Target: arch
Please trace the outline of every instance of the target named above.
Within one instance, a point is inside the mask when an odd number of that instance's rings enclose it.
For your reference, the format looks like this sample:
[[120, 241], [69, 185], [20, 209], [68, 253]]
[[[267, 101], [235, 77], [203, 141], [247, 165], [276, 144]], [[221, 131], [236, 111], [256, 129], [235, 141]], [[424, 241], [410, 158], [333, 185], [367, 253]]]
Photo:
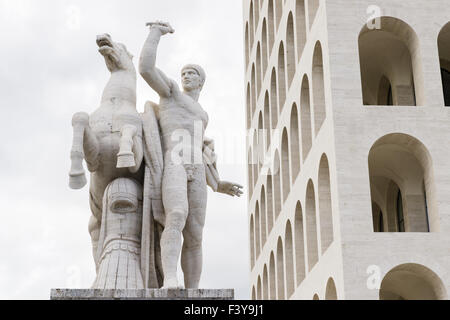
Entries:
[[262, 299], [264, 300], [268, 300], [269, 298], [269, 283], [268, 274], [267, 265], [264, 265], [263, 273], [263, 277], [262, 284], [263, 282], [263, 287], [262, 294], [263, 292]]
[[320, 4], [319, 0], [308, 0], [308, 4], [309, 18], [310, 28], [311, 28], [314, 22]]
[[326, 154], [323, 154], [320, 161], [318, 180], [319, 213], [320, 217], [321, 242], [322, 254], [326, 251], [333, 241], [334, 238], [333, 233], [333, 218], [332, 211], [331, 188], [330, 175], [328, 158], [327, 158]]
[[266, 152], [268, 150], [271, 143], [271, 129], [270, 108], [270, 103], [269, 92], [267, 91], [265, 92], [264, 105], [264, 121], [265, 141], [265, 148]]
[[431, 155], [423, 143], [410, 135], [399, 133], [393, 133], [380, 138], [372, 147], [369, 153], [369, 165], [370, 183], [372, 203], [376, 203], [386, 215], [385, 230], [392, 232], [402, 231], [399, 222], [398, 215], [404, 216], [404, 226], [406, 232], [435, 232], [439, 230], [439, 218], [437, 210], [437, 203], [435, 197], [435, 187], [433, 167]]
[[286, 38], [286, 60], [287, 66], [286, 66], [288, 81], [288, 88], [290, 87], [294, 78], [296, 70], [295, 46], [294, 23], [293, 13], [289, 12], [287, 23]]
[[252, 286], [252, 300], [256, 300], [256, 291], [254, 286]]
[[333, 278], [330, 277], [327, 283], [326, 287], [325, 300], [338, 300], [336, 286], [334, 281]]
[[251, 255], [250, 253], [251, 259], [251, 270], [254, 267], [256, 258], [255, 257], [255, 249], [256, 251], [255, 244], [255, 233], [254, 218], [252, 213], [250, 221], [250, 249]]
[[291, 222], [288, 220], [285, 231], [285, 249], [286, 271], [286, 282], [287, 298], [289, 299], [292, 295], [294, 293], [295, 287], [294, 260], [293, 240]]
[[291, 179], [290, 176], [290, 168], [289, 145], [289, 141], [288, 137], [287, 130], [285, 127], [283, 130], [281, 147], [282, 165], [281, 169], [282, 173], [283, 199], [285, 202], [290, 192]]
[[319, 294], [314, 294], [313, 299], [314, 300], [320, 300], [319, 296], [317, 295]]
[[312, 180], [309, 180], [306, 193], [306, 231], [307, 245], [308, 265], [308, 269], [310, 272], [318, 261], [318, 248], [316, 216], [316, 212], [315, 195], [314, 186]]
[[296, 13], [295, 11], [296, 25], [297, 47], [297, 51], [298, 61], [300, 61], [306, 42], [306, 32], [305, 5], [304, 0], [297, 0], [296, 3]]
[[269, 171], [269, 175], [267, 177], [267, 184], [266, 182], [267, 188], [267, 215], [268, 233], [269, 235], [272, 230], [274, 223], [274, 218], [273, 199], [273, 195], [272, 176], [270, 172]]
[[258, 178], [259, 171], [258, 170], [259, 158], [258, 139], [258, 135], [257, 137], [258, 131], [255, 129], [253, 129], [253, 157], [252, 161], [253, 173], [253, 182], [254, 188], [256, 187]]
[[380, 85], [390, 83], [392, 90], [392, 105], [412, 106], [424, 104], [424, 97], [422, 79], [422, 62], [420, 56], [419, 40], [416, 33], [408, 24], [401, 20], [393, 17], [380, 16], [381, 29], [370, 30], [366, 24], [362, 29], [359, 36], [359, 48], [363, 102], [367, 105], [385, 105], [386, 99], [379, 99], [380, 96], [386, 95], [386, 91], [380, 91]]
[[281, 42], [279, 47], [278, 58], [278, 91], [279, 105], [280, 113], [281, 113], [284, 107], [285, 102], [286, 98], [286, 86], [285, 65], [284, 50], [284, 46], [283, 42]]
[[266, 202], [265, 189], [264, 184], [261, 189], [260, 202], [261, 225], [261, 239], [262, 243], [261, 247], [263, 248], [265, 244], [267, 239], [267, 235], [266, 214]]
[[279, 1], [275, 0], [275, 5], [276, 23], [276, 27], [278, 31], [278, 27], [279, 28], [283, 12], [283, 6], [282, 1]]
[[309, 83], [307, 75], [304, 75], [302, 82], [301, 93], [301, 102], [300, 106], [301, 120], [301, 129], [302, 145], [303, 161], [305, 161], [311, 149], [312, 145], [312, 134], [310, 100]]
[[388, 272], [382, 280], [379, 295], [381, 300], [444, 300], [448, 299], [447, 293], [445, 287], [442, 281], [436, 273], [427, 267], [419, 264], [407, 263], [395, 267]]
[[281, 167], [279, 154], [277, 149], [275, 153], [274, 166], [273, 170], [274, 194], [275, 215], [275, 220], [277, 219], [281, 212], [281, 203], [282, 205], [281, 196], [281, 174], [280, 176]]
[[245, 29], [245, 54], [246, 68], [248, 67], [249, 63], [250, 48], [249, 47], [249, 25], [247, 21]]
[[326, 117], [325, 93], [324, 84], [324, 73], [323, 62], [322, 47], [319, 41], [315, 45], [314, 53], [312, 75], [313, 100], [314, 114], [315, 131], [316, 137], [320, 130], [323, 123]]
[[[255, 0], [255, 4], [254, 8], [255, 12], [255, 29], [256, 31], [259, 22], [259, 18], [260, 4], [259, 5], [260, 0], [256, 0]], [[261, 0], [262, 1], [264, 0]]]
[[261, 278], [262, 277], [258, 276], [257, 285], [257, 300], [262, 300], [262, 287]]
[[277, 290], [276, 285], [276, 277], [275, 260], [273, 251], [272, 251], [270, 256], [269, 271], [269, 285], [270, 287], [269, 292], [270, 300], [275, 300], [276, 298], [276, 294]]
[[285, 299], [285, 295], [284, 274], [284, 258], [283, 245], [281, 237], [279, 237], [277, 245], [277, 296], [278, 300], [283, 300]]
[[446, 107], [450, 106], [450, 21], [442, 28], [439, 34], [438, 39], [438, 46], [440, 63], [442, 84], [443, 88], [444, 102]]
[[305, 268], [305, 258], [304, 241], [303, 218], [302, 207], [300, 201], [298, 201], [296, 206], [295, 213], [295, 245], [296, 267], [296, 271], [297, 285], [298, 287], [305, 278], [306, 273]]
[[255, 239], [256, 247], [255, 245], [256, 251], [256, 257], [258, 258], [261, 252], [261, 225], [260, 216], [259, 203], [257, 200], [255, 207]]
[[259, 97], [261, 91], [262, 85], [262, 73], [261, 66], [262, 62], [261, 53], [261, 47], [260, 42], [257, 43], [256, 60], [256, 69], [257, 87], [257, 97]]
[[271, 108], [271, 119], [272, 129], [276, 129], [278, 122], [278, 115], [279, 111], [278, 104], [277, 83], [277, 77], [276, 73], [275, 68], [272, 69], [271, 80], [271, 92], [270, 94], [271, 100], [270, 104]]
[[270, 53], [272, 52], [274, 44], [275, 34], [274, 12], [274, 9], [273, 0], [269, 0], [268, 7], [268, 33], [269, 43]]
[[263, 80], [267, 71], [268, 63], [268, 50], [267, 31], [267, 25], [266, 18], [263, 19], [262, 34], [262, 60], [263, 64], [262, 69], [262, 78]]
[[253, 5], [253, 1], [251, 1], [250, 4], [249, 15], [250, 33], [250, 48], [254, 47], [253, 46], [255, 32], [254, 15]]
[[252, 116], [253, 116], [256, 110], [256, 98], [257, 100], [256, 93], [256, 74], [255, 65], [253, 62], [252, 66], [251, 75], [251, 90], [252, 100], [251, 98], [252, 106]]
[[291, 160], [290, 160], [292, 168], [292, 178], [293, 184], [297, 177], [300, 172], [300, 165], [301, 161], [300, 152], [300, 143], [298, 117], [297, 105], [294, 103], [292, 106], [290, 118], [290, 152]]

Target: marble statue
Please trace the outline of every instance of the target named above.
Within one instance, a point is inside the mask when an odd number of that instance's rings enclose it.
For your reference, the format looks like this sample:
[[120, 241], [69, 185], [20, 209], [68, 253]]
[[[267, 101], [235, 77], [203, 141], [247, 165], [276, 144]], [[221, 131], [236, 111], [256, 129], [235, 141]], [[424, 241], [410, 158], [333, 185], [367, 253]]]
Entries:
[[73, 131], [69, 185], [72, 189], [82, 189], [87, 183], [83, 163], [84, 158], [90, 173], [90, 206], [92, 213], [89, 224], [93, 253], [97, 274], [91, 289], [180, 289], [177, 279], [177, 266], [180, 253], [186, 288], [198, 289], [202, 268], [202, 236], [206, 213], [207, 185], [217, 192], [235, 196], [242, 196], [242, 185], [220, 180], [217, 168], [214, 141], [205, 137], [208, 116], [199, 103], [198, 99], [205, 80], [205, 72], [200, 66], [191, 64], [184, 67], [181, 74], [183, 91], [179, 89], [175, 81], [171, 80], [155, 67], [157, 46], [161, 36], [174, 31], [168, 23], [157, 22], [150, 24], [150, 33], [142, 51], [139, 68], [143, 78], [160, 95], [160, 103], [146, 102], [144, 114], [136, 111], [136, 89], [137, 73], [133, 63], [133, 57], [123, 44], [117, 43], [107, 34], [97, 36], [97, 44], [111, 76], [104, 90], [99, 108], [90, 115], [82, 112], [75, 114], [72, 119]]
[[216, 169], [214, 155], [211, 141], [205, 137], [204, 133], [208, 123], [208, 116], [198, 102], [199, 96], [205, 82], [206, 75], [202, 67], [194, 64], [188, 64], [181, 70], [181, 79], [183, 90], [180, 90], [176, 82], [170, 79], [160, 70], [156, 66], [157, 49], [161, 36], [175, 31], [168, 23], [156, 22], [147, 24], [150, 28], [150, 32], [141, 53], [139, 69], [141, 75], [151, 88], [160, 95], [160, 101], [157, 113], [161, 132], [164, 160], [164, 168], [162, 180], [162, 197], [165, 216], [164, 229], [160, 240], [161, 256], [164, 279], [163, 284], [165, 288], [178, 288], [177, 271], [178, 259], [181, 251], [181, 263], [186, 288], [198, 288], [202, 269], [202, 234], [205, 221], [207, 197], [207, 183], [214, 191], [234, 196], [242, 195], [241, 185], [220, 180]]

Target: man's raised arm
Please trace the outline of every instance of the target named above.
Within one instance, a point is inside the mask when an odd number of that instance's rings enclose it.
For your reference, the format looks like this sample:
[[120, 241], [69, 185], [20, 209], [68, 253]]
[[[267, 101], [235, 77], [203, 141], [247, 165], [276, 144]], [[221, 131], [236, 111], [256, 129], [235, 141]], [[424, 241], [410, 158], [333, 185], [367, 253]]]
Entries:
[[153, 89], [162, 97], [169, 97], [171, 94], [171, 82], [155, 65], [156, 63], [157, 49], [161, 36], [169, 33], [173, 33], [174, 31], [168, 23], [156, 22], [154, 23], [148, 23], [147, 26], [150, 26], [150, 32], [142, 50], [140, 59], [139, 68], [140, 74], [149, 85]]

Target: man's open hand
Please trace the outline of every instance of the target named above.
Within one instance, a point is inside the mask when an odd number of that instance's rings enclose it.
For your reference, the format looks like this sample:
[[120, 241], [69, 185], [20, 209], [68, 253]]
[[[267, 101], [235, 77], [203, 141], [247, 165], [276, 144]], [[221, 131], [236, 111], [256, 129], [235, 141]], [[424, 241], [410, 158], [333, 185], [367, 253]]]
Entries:
[[227, 194], [234, 197], [236, 196], [239, 197], [243, 194], [242, 188], [244, 187], [238, 184], [225, 181], [221, 181], [218, 185], [218, 189], [217, 192]]
[[156, 21], [154, 22], [150, 22], [145, 25], [148, 26], [149, 26], [151, 30], [154, 29], [156, 29], [160, 31], [162, 36], [168, 33], [174, 33], [175, 31], [170, 25], [168, 22]]

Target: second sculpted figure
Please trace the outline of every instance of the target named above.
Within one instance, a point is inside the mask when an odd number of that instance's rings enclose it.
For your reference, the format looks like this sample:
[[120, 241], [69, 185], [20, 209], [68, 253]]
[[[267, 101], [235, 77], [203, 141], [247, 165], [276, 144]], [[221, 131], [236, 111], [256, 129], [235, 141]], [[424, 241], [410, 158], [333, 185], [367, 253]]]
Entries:
[[[160, 96], [160, 102], [157, 115], [161, 132], [164, 160], [164, 169], [162, 183], [162, 197], [165, 215], [164, 230], [160, 239], [162, 265], [164, 276], [164, 288], [179, 288], [177, 277], [177, 269], [178, 259], [181, 252], [181, 262], [186, 288], [198, 289], [202, 268], [202, 237], [205, 220], [207, 199], [207, 184], [211, 186], [214, 191], [234, 196], [242, 196], [242, 186], [229, 182], [221, 181], [218, 177], [215, 165], [207, 164], [208, 154], [214, 159], [214, 155], [211, 151], [211, 141], [205, 138], [204, 133], [208, 123], [208, 116], [198, 102], [199, 96], [205, 81], [205, 72], [200, 66], [191, 64], [184, 67], [181, 72], [182, 92], [176, 82], [170, 79], [155, 66], [156, 61], [157, 49], [161, 36], [175, 32], [168, 23], [157, 22], [148, 24], [150, 32], [142, 51], [139, 68], [140, 73], [145, 80]], [[190, 139], [184, 139], [180, 149], [180, 138], [187, 135]]]

